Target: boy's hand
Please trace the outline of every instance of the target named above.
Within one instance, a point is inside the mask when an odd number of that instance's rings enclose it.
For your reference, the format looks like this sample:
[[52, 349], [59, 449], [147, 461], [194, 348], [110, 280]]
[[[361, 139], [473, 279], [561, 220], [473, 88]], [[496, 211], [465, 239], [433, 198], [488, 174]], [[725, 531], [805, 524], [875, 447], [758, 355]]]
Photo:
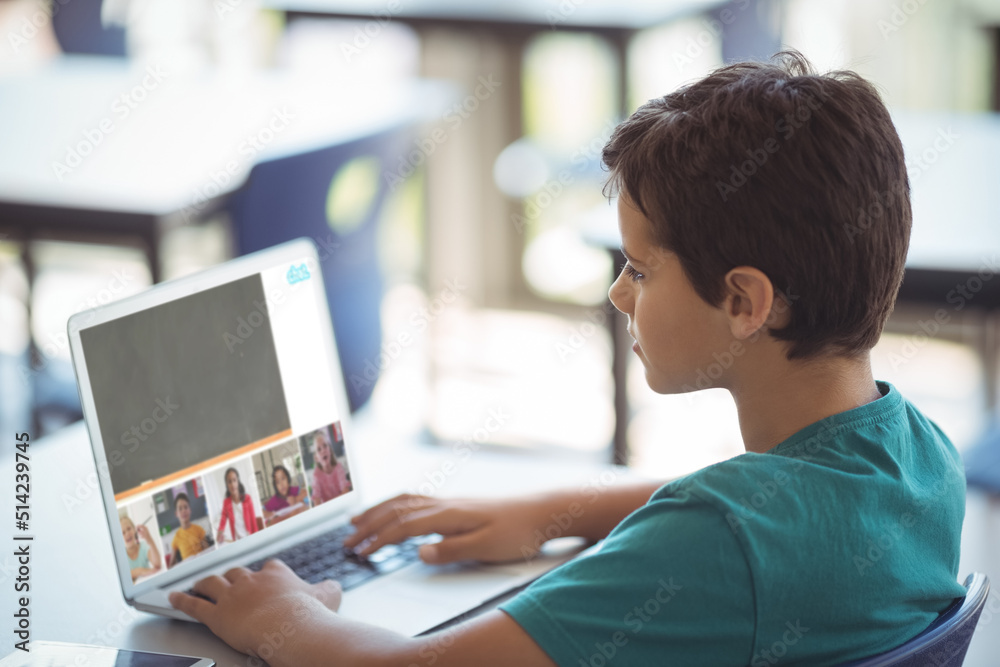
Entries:
[[192, 588], [215, 603], [180, 592], [170, 593], [169, 600], [174, 607], [208, 626], [215, 634], [236, 650], [253, 655], [259, 655], [259, 648], [271, 638], [294, 631], [296, 623], [305, 616], [321, 611], [320, 603], [332, 612], [338, 610], [341, 599], [341, 588], [337, 582], [329, 580], [316, 584], [309, 584], [301, 579], [281, 561], [273, 560], [267, 562], [258, 573], [241, 567], [231, 569], [222, 576], [211, 576], [197, 582]]
[[516, 560], [535, 555], [541, 546], [536, 532], [549, 521], [546, 500], [540, 497], [496, 500], [442, 499], [424, 496], [404, 494], [383, 502], [352, 518], [356, 532], [345, 540], [345, 546], [352, 548], [361, 545], [358, 554], [367, 555], [388, 544], [397, 543], [409, 537], [437, 533], [445, 537], [439, 543], [420, 546], [419, 554], [424, 563], [439, 564], [462, 560], [497, 562]]

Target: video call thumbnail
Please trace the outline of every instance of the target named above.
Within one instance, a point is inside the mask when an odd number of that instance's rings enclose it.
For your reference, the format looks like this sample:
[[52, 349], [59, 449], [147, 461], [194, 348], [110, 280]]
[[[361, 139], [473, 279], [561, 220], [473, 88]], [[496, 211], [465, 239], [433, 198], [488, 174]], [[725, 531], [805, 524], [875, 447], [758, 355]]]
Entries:
[[313, 504], [319, 505], [352, 490], [345, 452], [342, 428], [338, 422], [305, 435], [300, 438]]

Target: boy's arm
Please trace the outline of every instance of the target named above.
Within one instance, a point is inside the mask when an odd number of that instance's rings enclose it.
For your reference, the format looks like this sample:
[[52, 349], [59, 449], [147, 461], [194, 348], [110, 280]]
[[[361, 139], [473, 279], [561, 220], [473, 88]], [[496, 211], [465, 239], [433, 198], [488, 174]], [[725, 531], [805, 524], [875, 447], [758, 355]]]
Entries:
[[365, 556], [385, 545], [399, 542], [409, 537], [435, 533], [443, 536], [441, 543], [421, 546], [420, 555], [425, 562], [437, 564], [470, 559], [491, 562], [522, 559], [527, 555], [534, 555], [545, 541], [558, 537], [578, 536], [593, 540], [602, 539], [627, 515], [644, 504], [663, 482], [642, 482], [603, 486], [589, 485], [582, 488], [507, 499], [444, 499], [411, 495], [398, 496], [377, 505], [352, 519], [356, 532], [345, 541], [345, 546], [356, 548]]
[[304, 582], [279, 561], [270, 561], [259, 573], [240, 568], [228, 571], [224, 577], [210, 577], [195, 584], [194, 589], [217, 602], [211, 602], [182, 593], [171, 593], [171, 604], [203, 623], [236, 650], [261, 657], [274, 667], [305, 667], [338, 664], [379, 667], [404, 664], [434, 664], [442, 667], [474, 665], [486, 667], [516, 664], [526, 667], [551, 667], [555, 664], [519, 625], [503, 612], [492, 611], [474, 620], [429, 636], [410, 638], [382, 628], [343, 618], [331, 611], [339, 606], [340, 594], [339, 585], [329, 581], [314, 585]]
[[[472, 621], [427, 637], [409, 638], [384, 629], [346, 619], [330, 611], [339, 608], [340, 587], [330, 580], [313, 586], [302, 581], [285, 564], [271, 560], [259, 573], [240, 568], [199, 581], [193, 588], [215, 603], [181, 593], [171, 593], [171, 604], [203, 623], [235, 649], [265, 658], [271, 665], [328, 665], [335, 655], [337, 664], [365, 665], [434, 664], [444, 667], [470, 665], [511, 665], [552, 667], [553, 661], [515, 621], [501, 611], [491, 611]], [[523, 547], [533, 550], [540, 546], [538, 537], [579, 536], [593, 540], [601, 539], [627, 515], [644, 504], [662, 482], [642, 482], [555, 492], [511, 500], [444, 500], [419, 496], [399, 496], [376, 506], [353, 519], [358, 530], [351, 543], [357, 545], [369, 538], [365, 553], [412, 535], [439, 533], [446, 537], [438, 545], [424, 545], [420, 554], [427, 561], [443, 563], [461, 559], [504, 560], [524, 557]]]
[[547, 494], [546, 504], [550, 510], [550, 518], [553, 525], [558, 525], [557, 519], [565, 519], [564, 514], [569, 514], [573, 522], [564, 535], [583, 537], [593, 541], [601, 540], [628, 515], [646, 503], [655, 491], [665, 484], [665, 481], [644, 481], [624, 484], [606, 488], [589, 486], [579, 490], [559, 491]]

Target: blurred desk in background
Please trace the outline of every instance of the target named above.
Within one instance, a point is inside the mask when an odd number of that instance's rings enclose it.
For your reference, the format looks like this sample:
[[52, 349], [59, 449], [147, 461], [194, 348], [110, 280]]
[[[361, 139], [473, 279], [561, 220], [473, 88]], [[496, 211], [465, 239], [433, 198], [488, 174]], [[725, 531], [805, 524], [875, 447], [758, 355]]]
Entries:
[[[507, 50], [506, 59], [511, 63], [520, 63], [525, 45], [535, 35], [558, 29], [596, 34], [605, 38], [614, 49], [618, 60], [618, 111], [623, 116], [627, 110], [627, 52], [629, 40], [638, 30], [656, 26], [677, 18], [717, 8], [720, 3], [716, 0], [669, 0], [657, 2], [587, 2], [541, 3], [534, 0], [510, 0], [500, 3], [457, 0], [431, 0], [387, 2], [383, 0], [262, 0], [265, 7], [284, 11], [289, 20], [300, 18], [335, 18], [374, 21], [380, 24], [393, 20], [408, 24], [419, 32], [439, 28], [488, 32], [499, 37]], [[511, 87], [513, 100], [519, 105], [521, 92], [520, 67], [510, 68], [517, 78]], [[521, 113], [519, 107], [511, 112]], [[520, 121], [513, 125], [520, 128]]]
[[[155, 64], [139, 65], [119, 58], [65, 56], [49, 64], [0, 79], [0, 239], [18, 244], [27, 284], [28, 353], [26, 361], [12, 361], [21, 382], [31, 387], [30, 407], [36, 432], [41, 431], [37, 398], [39, 383], [59, 388], [55, 407], [72, 411], [77, 396], [70, 383], [54, 381], [33, 337], [32, 292], [37, 272], [34, 242], [53, 240], [137, 247], [144, 252], [153, 284], [162, 278], [160, 245], [165, 231], [209, 219], [244, 184], [251, 169], [262, 162], [338, 147], [391, 131], [406, 131], [439, 112], [454, 93], [448, 84], [413, 79], [391, 85], [351, 85], [326, 77], [299, 75], [282, 71], [209, 71], [185, 76]], [[0, 388], [18, 391], [16, 382]]]
[[30, 281], [32, 274], [30, 246], [33, 240], [55, 239], [137, 244], [146, 251], [153, 282], [160, 280], [159, 236], [168, 228], [200, 220], [217, 208], [229, 193], [240, 187], [256, 162], [347, 142], [393, 127], [415, 124], [441, 108], [448, 94], [444, 84], [413, 80], [402, 86], [349, 88], [332, 81], [277, 72], [229, 73], [222, 71], [186, 76], [173, 73], [156, 64], [144, 66], [113, 58], [66, 56], [47, 66], [0, 80], [0, 233], [21, 244]]
[[349, 18], [365, 18], [400, 19], [408, 22], [424, 21], [489, 25], [505, 24], [543, 28], [564, 27], [575, 29], [601, 28], [605, 27], [637, 29], [660, 23], [682, 14], [715, 8], [720, 3], [713, 0], [692, 0], [593, 2], [541, 3], [534, 0], [509, 0], [503, 3], [470, 3], [463, 0], [412, 0], [404, 2], [387, 2], [383, 0], [263, 0], [265, 6], [297, 14], [308, 14]]

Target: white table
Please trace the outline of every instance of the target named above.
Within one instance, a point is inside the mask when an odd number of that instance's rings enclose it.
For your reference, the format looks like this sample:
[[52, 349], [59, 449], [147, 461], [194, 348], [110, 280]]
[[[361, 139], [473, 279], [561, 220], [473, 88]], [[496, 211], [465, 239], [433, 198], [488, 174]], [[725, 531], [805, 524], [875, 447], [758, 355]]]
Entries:
[[[136, 611], [124, 604], [115, 569], [108, 526], [94, 488], [88, 486], [96, 470], [82, 421], [30, 446], [31, 488], [31, 536], [30, 608], [32, 639], [96, 644], [211, 657], [221, 666], [245, 665], [247, 658], [228, 647], [203, 626]], [[357, 447], [354, 471], [360, 485], [379, 498], [403, 490], [412, 491], [440, 471], [452, 470], [437, 487], [439, 496], [500, 495], [541, 490], [559, 486], [580, 486], [591, 480], [618, 483], [632, 476], [627, 470], [543, 455], [477, 451], [467, 461], [455, 456], [452, 447], [399, 442], [377, 437], [377, 429], [362, 424], [354, 430], [358, 442], [372, 445]], [[13, 434], [5, 434], [0, 457], [0, 485], [4, 490], [0, 510], [0, 616], [8, 620], [0, 634], [0, 655], [11, 653], [15, 641], [10, 624], [16, 601], [13, 585], [16, 574], [14, 532], [13, 499], [14, 463]], [[385, 474], [390, 461], [394, 467]]]
[[156, 247], [162, 228], [187, 223], [243, 184], [252, 166], [260, 161], [343, 143], [396, 127], [418, 123], [440, 111], [452, 94], [449, 87], [437, 82], [411, 80], [391, 85], [364, 85], [281, 71], [241, 73], [213, 71], [184, 75], [157, 64], [136, 64], [122, 59], [87, 56], [64, 56], [51, 64], [0, 79], [0, 232], [22, 239], [108, 236], [131, 237], [147, 247], [154, 283], [160, 270]]

